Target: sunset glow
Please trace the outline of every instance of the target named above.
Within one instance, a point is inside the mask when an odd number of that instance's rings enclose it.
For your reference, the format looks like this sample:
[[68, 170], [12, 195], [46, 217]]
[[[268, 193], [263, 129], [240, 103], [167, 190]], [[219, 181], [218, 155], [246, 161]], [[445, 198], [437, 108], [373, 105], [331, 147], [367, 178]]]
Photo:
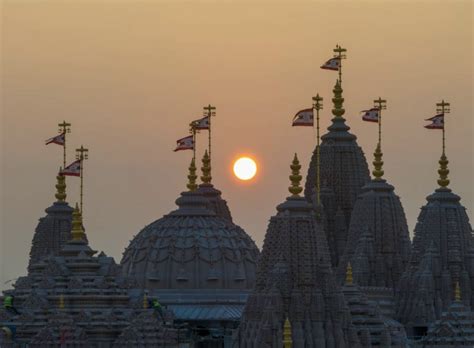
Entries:
[[248, 180], [252, 179], [255, 175], [257, 171], [257, 166], [254, 160], [248, 157], [241, 157], [234, 163], [233, 170], [236, 177], [241, 180]]

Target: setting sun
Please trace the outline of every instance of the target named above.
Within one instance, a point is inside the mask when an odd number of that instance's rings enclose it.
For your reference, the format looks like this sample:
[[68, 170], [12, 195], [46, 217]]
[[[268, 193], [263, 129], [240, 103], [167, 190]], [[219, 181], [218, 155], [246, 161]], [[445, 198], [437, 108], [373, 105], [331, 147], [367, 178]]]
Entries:
[[233, 168], [234, 173], [238, 179], [243, 180], [248, 180], [252, 179], [255, 175], [257, 171], [257, 166], [254, 160], [248, 157], [242, 157], [235, 161]]

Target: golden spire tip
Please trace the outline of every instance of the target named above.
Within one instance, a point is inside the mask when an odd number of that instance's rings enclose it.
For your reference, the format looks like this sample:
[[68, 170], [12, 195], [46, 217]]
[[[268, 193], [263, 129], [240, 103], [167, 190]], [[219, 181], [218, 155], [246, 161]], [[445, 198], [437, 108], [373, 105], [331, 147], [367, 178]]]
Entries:
[[75, 208], [72, 214], [72, 231], [71, 229], [72, 240], [77, 241], [85, 240], [85, 233], [83, 227], [82, 214], [80, 210], [79, 211], [79, 207], [78, 203], [76, 203]]
[[382, 180], [382, 177], [384, 173], [383, 169], [383, 165], [384, 163], [382, 159], [383, 155], [380, 144], [379, 142], [374, 153], [374, 162], [373, 160], [374, 169], [372, 173], [374, 176], [376, 181], [377, 180]]
[[455, 301], [457, 302], [461, 302], [461, 292], [459, 284], [459, 282], [456, 282], [455, 285]]
[[65, 295], [61, 294], [59, 300], [59, 307], [60, 309], [64, 309], [65, 307], [64, 296]]
[[211, 172], [211, 163], [209, 155], [207, 150], [206, 150], [203, 157], [202, 162], [203, 166], [201, 167], [202, 173], [201, 179], [203, 183], [208, 184], [210, 184], [212, 179]]
[[55, 186], [57, 191], [55, 195], [55, 198], [60, 202], [64, 202], [67, 196], [66, 193], [66, 188], [65, 177], [62, 173], [62, 167], [60, 167], [59, 171], [56, 177], [57, 178], [57, 182]]
[[197, 189], [196, 179], [197, 179], [195, 162], [194, 158], [193, 158], [189, 167], [188, 182], [187, 187], [191, 193]]
[[302, 192], [302, 188], [300, 185], [301, 179], [302, 181], [302, 177], [300, 174], [301, 165], [300, 164], [296, 153], [295, 152], [294, 158], [290, 167], [292, 171], [292, 175], [288, 176], [291, 182], [291, 186], [289, 188], [289, 192], [294, 196], [300, 196], [298, 195]]
[[148, 293], [144, 292], [143, 299], [143, 309], [148, 309], [149, 304], [148, 303], [148, 299], [147, 294]]
[[450, 182], [448, 178], [449, 171], [448, 166], [449, 161], [448, 160], [444, 152], [443, 153], [439, 161], [440, 167], [438, 171], [439, 175], [439, 177], [438, 181], [437, 181], [441, 188], [446, 188], [449, 184]]
[[347, 266], [346, 273], [346, 278], [345, 280], [346, 284], [351, 285], [353, 284], [353, 273], [351, 263], [349, 262]]
[[292, 340], [292, 333], [291, 324], [288, 318], [288, 317], [285, 318], [283, 329], [283, 342], [284, 348], [291, 348], [292, 346], [293, 341]]
[[342, 96], [343, 88], [342, 90], [341, 84], [339, 80], [337, 80], [334, 88], [333, 91], [334, 96], [332, 100], [334, 105], [332, 112], [335, 117], [341, 117], [344, 115], [345, 111], [343, 107], [344, 98]]

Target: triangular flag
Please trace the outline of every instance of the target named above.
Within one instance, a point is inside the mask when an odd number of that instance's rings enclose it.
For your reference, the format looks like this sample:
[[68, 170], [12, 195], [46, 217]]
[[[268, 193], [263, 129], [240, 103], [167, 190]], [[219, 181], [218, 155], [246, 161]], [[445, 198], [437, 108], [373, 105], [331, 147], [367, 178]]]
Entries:
[[46, 146], [47, 145], [52, 143], [60, 145], [64, 145], [65, 143], [65, 134], [64, 132], [54, 137], [50, 138], [45, 141]]
[[76, 160], [69, 165], [60, 172], [62, 175], [69, 176], [80, 176], [81, 170], [81, 160]]
[[423, 126], [428, 129], [444, 129], [444, 114], [439, 114], [425, 120], [427, 121], [431, 121], [432, 123], [428, 125]]
[[335, 57], [330, 59], [319, 68], [323, 69], [336, 71], [339, 70], [340, 64], [341, 66], [341, 60], [339, 57]]
[[194, 143], [193, 136], [191, 135], [178, 140], [177, 141], [177, 146], [174, 151], [186, 150], [190, 150], [194, 149]]
[[313, 126], [314, 122], [313, 109], [309, 108], [310, 109], [304, 109], [297, 112], [293, 119], [292, 126]]

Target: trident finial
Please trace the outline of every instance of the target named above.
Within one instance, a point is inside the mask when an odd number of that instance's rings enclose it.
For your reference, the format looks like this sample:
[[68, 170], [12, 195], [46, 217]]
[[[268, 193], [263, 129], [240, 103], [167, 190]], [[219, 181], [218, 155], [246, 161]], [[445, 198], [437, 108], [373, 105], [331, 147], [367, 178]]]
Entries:
[[201, 167], [202, 173], [201, 179], [203, 183], [207, 184], [211, 183], [212, 178], [211, 173], [211, 165], [209, 156], [207, 150], [206, 150], [203, 157], [202, 162], [203, 166]]
[[346, 284], [351, 285], [353, 284], [353, 272], [352, 267], [350, 261], [347, 266], [346, 273], [346, 278], [345, 280]]
[[344, 97], [343, 99], [342, 94], [343, 90], [339, 81], [337, 81], [335, 86], [333, 90], [334, 96], [332, 100], [334, 105], [332, 112], [335, 117], [341, 117], [345, 114], [345, 109], [343, 107]]
[[79, 209], [78, 203], [76, 203], [75, 208], [72, 214], [72, 231], [71, 229], [72, 240], [77, 241], [85, 240], [85, 233], [83, 227], [82, 215]]
[[61, 173], [62, 171], [62, 167], [60, 167], [58, 174], [56, 177], [57, 179], [57, 183], [55, 186], [57, 190], [55, 197], [58, 201], [59, 202], [64, 202], [67, 196], [66, 193], [66, 189], [65, 176]]
[[187, 187], [191, 192], [196, 190], [197, 188], [196, 179], [197, 179], [195, 162], [194, 158], [193, 158], [189, 167], [188, 182]]
[[291, 324], [287, 316], [284, 323], [283, 332], [283, 340], [284, 348], [291, 348], [292, 346], [292, 333]]
[[461, 292], [458, 280], [455, 284], [455, 301], [457, 302], [461, 302]]
[[299, 161], [297, 157], [297, 154], [295, 152], [294, 158], [290, 167], [292, 171], [292, 175], [288, 176], [291, 182], [291, 186], [289, 188], [289, 192], [294, 196], [300, 196], [298, 195], [302, 192], [302, 188], [300, 185], [301, 179], [302, 181], [302, 177], [300, 174], [301, 164], [300, 166]]

